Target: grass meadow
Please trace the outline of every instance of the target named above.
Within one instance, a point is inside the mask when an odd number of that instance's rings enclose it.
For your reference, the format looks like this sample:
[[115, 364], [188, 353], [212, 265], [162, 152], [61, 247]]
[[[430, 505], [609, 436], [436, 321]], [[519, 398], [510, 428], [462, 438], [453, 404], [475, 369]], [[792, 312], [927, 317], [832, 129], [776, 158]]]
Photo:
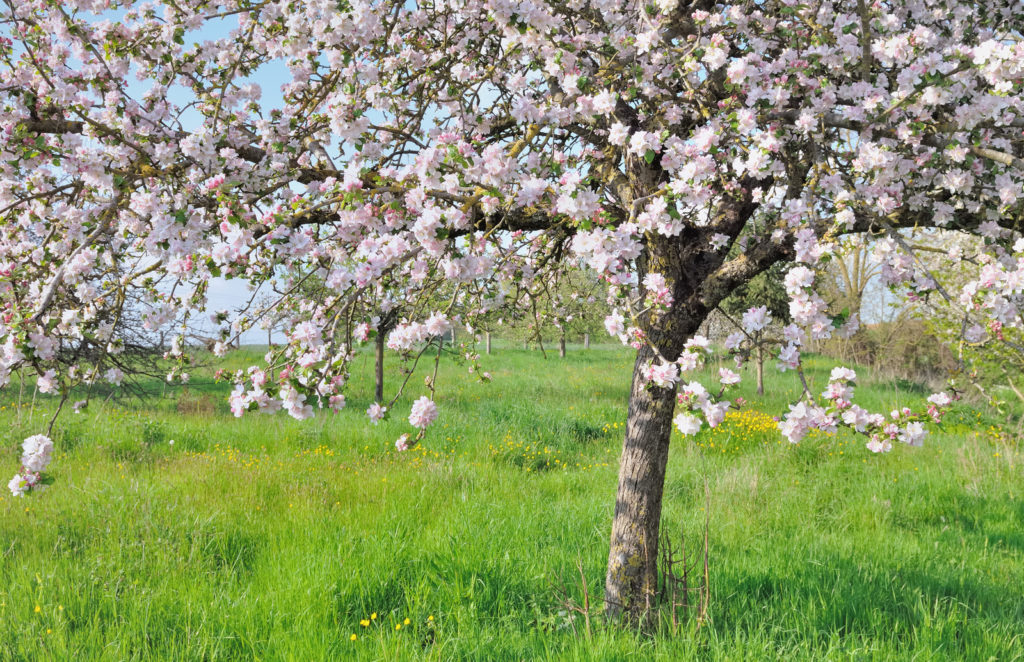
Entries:
[[[150, 384], [154, 397], [144, 401], [95, 398], [83, 413], [64, 412], [55, 424], [51, 487], [26, 498], [0, 497], [0, 660], [1000, 660], [1024, 660], [1024, 458], [1017, 440], [981, 411], [961, 404], [920, 448], [898, 447], [884, 456], [870, 454], [859, 437], [815, 434], [796, 447], [781, 440], [772, 418], [800, 393], [796, 378], [769, 370], [766, 397], [759, 398], [745, 385], [746, 406], [718, 428], [688, 440], [674, 438], [666, 487], [663, 529], [695, 550], [709, 518], [710, 603], [706, 620], [658, 618], [642, 630], [607, 626], [594, 605], [591, 627], [568, 605], [601, 596], [632, 358], [624, 348], [570, 346], [567, 358], [503, 346], [483, 362], [496, 378], [490, 385], [469, 382], [465, 366], [441, 362], [440, 417], [420, 448], [400, 454], [393, 449], [412, 400], [425, 392], [421, 375], [414, 377], [392, 420], [372, 427], [363, 415], [372, 393], [372, 357], [357, 357], [345, 412], [298, 423], [285, 415], [232, 417], [226, 406], [227, 385], [212, 383], [213, 367], [197, 370], [187, 391]], [[43, 430], [55, 403], [15, 384], [0, 395], [1, 467], [13, 476], [23, 437]], [[919, 386], [862, 376], [857, 401], [885, 411], [928, 395]], [[813, 357], [809, 377], [820, 391], [832, 364]], [[228, 368], [249, 364], [261, 352], [243, 349], [224, 360]], [[388, 391], [397, 385], [397, 368], [390, 365]]]

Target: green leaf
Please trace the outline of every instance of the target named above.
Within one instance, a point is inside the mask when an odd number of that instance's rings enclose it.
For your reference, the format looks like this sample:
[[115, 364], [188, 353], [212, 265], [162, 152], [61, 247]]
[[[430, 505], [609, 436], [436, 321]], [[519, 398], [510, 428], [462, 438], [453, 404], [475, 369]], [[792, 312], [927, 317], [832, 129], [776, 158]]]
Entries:
[[656, 156], [656, 154], [653, 149], [649, 149], [645, 152], [644, 157], [645, 161], [649, 164], [652, 164]]
[[847, 306], [839, 313], [833, 318], [833, 324], [834, 328], [840, 328], [846, 323], [850, 316], [850, 310]]

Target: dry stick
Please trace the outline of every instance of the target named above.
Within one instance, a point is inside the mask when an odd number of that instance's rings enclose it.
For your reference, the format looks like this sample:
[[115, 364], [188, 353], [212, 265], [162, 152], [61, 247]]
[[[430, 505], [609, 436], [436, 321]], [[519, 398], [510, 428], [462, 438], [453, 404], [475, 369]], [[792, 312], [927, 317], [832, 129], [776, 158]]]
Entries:
[[681, 524], [681, 562], [683, 566], [683, 576], [682, 580], [683, 584], [683, 601], [682, 605], [685, 610], [689, 608], [688, 602], [689, 586], [689, 565], [686, 558], [685, 535], [685, 524]]
[[33, 423], [34, 419], [35, 404], [36, 400], [36, 395], [38, 391], [38, 387], [39, 386], [35, 385], [33, 391], [32, 403], [31, 406], [29, 420], [29, 427], [31, 427]]
[[710, 515], [710, 492], [706, 472], [704, 476], [705, 498], [705, 515], [703, 569], [703, 592], [702, 603], [698, 621], [698, 626], [702, 625], [705, 621], [707, 616], [710, 600], [709, 561], [709, 537]]
[[802, 397], [805, 396], [812, 405], [814, 400], [814, 399], [806, 379], [806, 376], [803, 370], [802, 356], [798, 360], [796, 371], [801, 381], [803, 389]]
[[48, 425], [47, 430], [47, 436], [52, 436], [52, 429], [64, 405], [68, 398], [68, 394], [66, 392], [62, 394], [62, 397], [55, 412]]
[[434, 341], [429, 341], [418, 353], [413, 363], [412, 367], [407, 374], [394, 398], [387, 403], [387, 409], [390, 410], [403, 393], [405, 388], [415, 371], [419, 361], [423, 355], [432, 345]]
[[431, 394], [430, 399], [433, 400], [435, 394], [436, 380], [438, 372], [440, 359], [442, 355], [444, 343], [443, 335], [438, 338], [438, 349], [435, 356], [433, 372], [430, 379], [429, 388]]
[[670, 539], [666, 536], [661, 550], [662, 564], [662, 590], [663, 594], [667, 593], [670, 601], [670, 610], [673, 635], [675, 633], [678, 625], [677, 610], [677, 590], [679, 582], [673, 570], [676, 563], [673, 550]]
[[[679, 624], [677, 610], [677, 596], [678, 582], [673, 572], [670, 572], [671, 587], [671, 612], [673, 631], [673, 635], [677, 632]], [[667, 544], [668, 560], [670, 570], [674, 567], [675, 563], [673, 550]]]
[[106, 404], [112, 399], [114, 392], [115, 391], [111, 390], [107, 397], [103, 399], [103, 400], [97, 409], [96, 414], [94, 418], [94, 424], [98, 422], [99, 417], [103, 412]]
[[[560, 571], [558, 577], [561, 586], [560, 589], [560, 593], [562, 594], [561, 603], [565, 610], [574, 612], [578, 611], [579, 607], [575, 603], [569, 592], [567, 586], [562, 578]], [[568, 620], [570, 625], [572, 628], [574, 636], [577, 634], [577, 630], [574, 617], [570, 616]]]
[[592, 637], [590, 620], [589, 616], [590, 612], [590, 602], [588, 585], [584, 571], [581, 555], [578, 554], [577, 561], [577, 566], [581, 579], [584, 601], [583, 610], [586, 632], [589, 641]]
[[958, 372], [962, 371], [965, 363], [964, 354], [964, 346], [967, 326], [969, 322], [969, 315], [965, 312], [961, 325], [960, 336], [958, 340], [958, 349], [957, 366]]
[[[649, 616], [651, 609], [651, 591], [649, 586], [644, 588], [644, 596], [645, 606], [644, 613], [640, 621], [645, 621]], [[648, 566], [650, 561], [649, 546], [648, 548], [646, 536], [643, 536], [643, 547], [644, 569]]]
[[[560, 596], [560, 602], [566, 611], [576, 612], [584, 615], [584, 617], [588, 639], [591, 637], [591, 632], [589, 615], [590, 609], [589, 591], [582, 565], [582, 559], [578, 557], [577, 564], [577, 568], [581, 577], [584, 600], [583, 607], [576, 603], [570, 594], [566, 583], [562, 576], [560, 571], [555, 571], [557, 579], [557, 585], [552, 581], [552, 587], [557, 591]], [[574, 620], [571, 617], [569, 621], [575, 635], [577, 631]]]
[[535, 299], [531, 297], [531, 305], [534, 315], [534, 319], [536, 327], [536, 332], [535, 334], [543, 357], [546, 361], [546, 353], [543, 344], [540, 328], [541, 323], [540, 321]]

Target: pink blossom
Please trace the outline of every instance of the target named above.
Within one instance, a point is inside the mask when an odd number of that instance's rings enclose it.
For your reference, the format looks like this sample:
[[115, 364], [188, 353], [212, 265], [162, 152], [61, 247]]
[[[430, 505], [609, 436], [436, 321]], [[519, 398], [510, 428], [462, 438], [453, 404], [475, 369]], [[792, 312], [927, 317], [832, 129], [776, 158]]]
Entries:
[[702, 410], [710, 428], [715, 428], [724, 420], [726, 412], [731, 404], [727, 401], [723, 401], [716, 403], [705, 403]]
[[720, 383], [724, 386], [729, 386], [738, 384], [742, 380], [739, 374], [727, 368], [719, 368]]
[[422, 429], [426, 428], [436, 419], [438, 412], [436, 404], [426, 396], [422, 396], [413, 403], [409, 419], [409, 423], [415, 427]]
[[752, 307], [742, 315], [742, 322], [745, 330], [749, 333], [756, 333], [767, 327], [772, 322], [772, 317], [766, 306]]
[[796, 345], [790, 343], [780, 350], [778, 367], [780, 371], [784, 371], [788, 369], [798, 369], [800, 358], [799, 350]]
[[617, 310], [615, 310], [605, 318], [604, 323], [605, 328], [610, 335], [615, 336], [621, 336], [625, 331], [625, 320], [621, 313]]
[[726, 349], [730, 351], [734, 351], [739, 348], [745, 336], [740, 332], [735, 332], [728, 335], [724, 344]]
[[923, 439], [928, 433], [922, 423], [914, 421], [907, 424], [899, 435], [899, 440], [912, 446], [919, 446], [923, 445]]
[[890, 451], [892, 448], [892, 443], [888, 438], [877, 434], [872, 434], [866, 446], [872, 453], [881, 453]]
[[683, 435], [688, 436], [696, 435], [700, 430], [702, 426], [702, 422], [700, 418], [691, 414], [685, 413], [680, 413], [675, 418], [673, 422], [677, 428]]
[[679, 366], [674, 363], [663, 363], [656, 365], [651, 365], [646, 367], [645, 372], [645, 377], [659, 387], [664, 388], [670, 388], [679, 380]]
[[831, 370], [830, 377], [830, 381], [856, 381], [856, 372], [851, 369], [843, 367], [836, 367]]
[[387, 412], [387, 408], [378, 403], [374, 403], [365, 411], [370, 420], [375, 424], [379, 423], [384, 417]]

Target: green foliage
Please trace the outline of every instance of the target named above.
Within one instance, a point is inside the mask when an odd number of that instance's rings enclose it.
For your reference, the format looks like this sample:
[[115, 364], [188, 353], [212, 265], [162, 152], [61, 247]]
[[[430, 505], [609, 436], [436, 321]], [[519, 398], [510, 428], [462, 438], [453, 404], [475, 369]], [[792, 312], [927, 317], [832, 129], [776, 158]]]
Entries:
[[[235, 420], [227, 411], [180, 413], [174, 395], [130, 408], [96, 402], [84, 413], [59, 419], [53, 486], [27, 498], [0, 497], [0, 660], [47, 659], [118, 660], [267, 659], [445, 660], [1022, 659], [1024, 596], [1008, 587], [1024, 585], [1024, 513], [1020, 490], [1021, 448], [1016, 440], [967, 406], [958, 408], [921, 448], [899, 447], [885, 456], [870, 455], [857, 437], [814, 435], [796, 448], [781, 440], [770, 419], [800, 393], [796, 379], [770, 371], [767, 397], [758, 400], [747, 383], [740, 394], [751, 402], [719, 428], [692, 439], [672, 438], [663, 527], [677, 542], [681, 531], [692, 551], [704, 519], [704, 477], [710, 490], [711, 604], [708, 623], [698, 629], [691, 619], [675, 630], [666, 613], [643, 632], [606, 626], [595, 611], [591, 637], [555, 588], [562, 577], [574, 602], [584, 599], [575, 564], [579, 557], [592, 601], [601, 595], [632, 358], [623, 348], [599, 347], [555, 361], [505, 347], [489, 386], [458, 381], [466, 368], [442, 363], [441, 416], [422, 447], [402, 454], [392, 449], [417, 390], [415, 379], [391, 421], [367, 427], [364, 413], [372, 394], [372, 360], [356, 359], [347, 410], [308, 421], [257, 415]], [[3, 463], [13, 471], [21, 434], [47, 419], [54, 402], [41, 397], [34, 408], [1, 403]], [[919, 402], [923, 395], [862, 370], [857, 399], [875, 410]], [[189, 391], [225, 398], [229, 387], [196, 370]], [[812, 390], [824, 388], [831, 363], [811, 356], [807, 361]], [[232, 370], [263, 353], [256, 347], [228, 355], [223, 366]]]
[[724, 310], [731, 315], [741, 314], [752, 307], [761, 306], [766, 306], [776, 322], [787, 325], [790, 321], [789, 306], [789, 298], [785, 291], [784, 278], [788, 265], [781, 263], [777, 263], [751, 280], [735, 289], [731, 295], [723, 301], [721, 305]]

